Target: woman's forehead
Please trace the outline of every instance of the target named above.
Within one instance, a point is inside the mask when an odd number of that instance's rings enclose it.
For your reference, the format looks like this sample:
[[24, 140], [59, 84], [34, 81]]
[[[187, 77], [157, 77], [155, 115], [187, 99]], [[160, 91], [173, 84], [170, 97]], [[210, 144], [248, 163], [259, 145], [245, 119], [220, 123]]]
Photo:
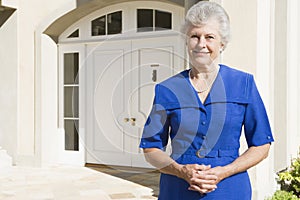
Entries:
[[193, 25], [189, 26], [188, 30], [187, 31], [188, 34], [200, 33], [204, 33], [208, 34], [210, 33], [215, 34], [219, 34], [219, 24], [217, 23], [205, 23], [207, 24], [197, 25]]

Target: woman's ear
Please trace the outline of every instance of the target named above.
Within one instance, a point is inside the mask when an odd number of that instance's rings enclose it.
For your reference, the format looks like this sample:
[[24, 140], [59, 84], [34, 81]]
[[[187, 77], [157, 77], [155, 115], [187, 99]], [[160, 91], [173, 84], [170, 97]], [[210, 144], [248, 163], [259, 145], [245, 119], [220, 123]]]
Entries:
[[222, 43], [221, 42], [220, 52], [223, 52], [224, 48], [225, 45]]

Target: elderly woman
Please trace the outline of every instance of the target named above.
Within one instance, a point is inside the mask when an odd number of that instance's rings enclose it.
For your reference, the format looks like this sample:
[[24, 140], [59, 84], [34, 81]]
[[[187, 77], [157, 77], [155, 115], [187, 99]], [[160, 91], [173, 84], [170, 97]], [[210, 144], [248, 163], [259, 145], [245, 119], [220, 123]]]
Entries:
[[[256, 86], [252, 75], [217, 63], [221, 53], [225, 48], [230, 37], [229, 17], [221, 6], [213, 2], [201, 1], [189, 9], [186, 18], [184, 28], [191, 69], [182, 72], [156, 85], [154, 102], [153, 107], [145, 125], [140, 147], [144, 149], [146, 160], [161, 171], [160, 189], [159, 200], [196, 200], [200, 199], [207, 200], [251, 200], [251, 187], [247, 171], [250, 167], [254, 166], [267, 157], [270, 145], [273, 139], [266, 111]], [[243, 129], [248, 146], [247, 150], [240, 155], [239, 150], [240, 145], [239, 140]], [[169, 156], [164, 152], [168, 143], [169, 137], [171, 141], [172, 152]]]

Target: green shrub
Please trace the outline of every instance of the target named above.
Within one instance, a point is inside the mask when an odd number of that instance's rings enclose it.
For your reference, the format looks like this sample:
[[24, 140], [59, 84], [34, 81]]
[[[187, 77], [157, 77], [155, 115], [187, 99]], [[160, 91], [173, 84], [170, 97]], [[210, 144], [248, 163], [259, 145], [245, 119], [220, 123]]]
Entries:
[[272, 197], [267, 199], [268, 200], [300, 200], [300, 153], [299, 153], [297, 158], [292, 160], [291, 162], [291, 166], [277, 173], [278, 176], [277, 181], [280, 186], [280, 190], [277, 190]]
[[283, 190], [277, 190], [271, 198], [265, 199], [268, 200], [299, 200], [292, 192], [288, 192]]
[[278, 179], [277, 181], [280, 185], [282, 190], [290, 192], [292, 192], [298, 197], [300, 197], [300, 156], [297, 156], [299, 157], [293, 160], [292, 159], [291, 166], [288, 168], [278, 173]]

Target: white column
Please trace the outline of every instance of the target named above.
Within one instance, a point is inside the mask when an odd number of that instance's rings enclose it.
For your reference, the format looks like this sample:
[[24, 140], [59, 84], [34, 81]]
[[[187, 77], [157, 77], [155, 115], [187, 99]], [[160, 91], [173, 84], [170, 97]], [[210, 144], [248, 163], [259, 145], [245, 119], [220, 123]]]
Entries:
[[299, 75], [298, 68], [300, 64], [299, 61], [299, 56], [300, 50], [298, 45], [300, 40], [298, 38], [300, 33], [299, 30], [300, 15], [298, 14], [299, 10], [298, 11], [299, 5], [299, 0], [288, 0], [287, 3], [287, 134], [287, 147], [288, 157], [294, 158], [297, 156], [297, 152], [300, 144], [300, 139], [299, 137], [300, 131], [298, 123], [299, 121], [299, 113], [295, 111], [299, 110], [299, 101], [298, 97], [299, 93]]
[[[274, 96], [273, 73], [272, 64], [273, 56], [272, 45], [273, 33], [272, 29], [273, 27], [272, 23], [273, 5], [272, 1], [266, 0], [257, 0], [257, 20], [256, 55], [257, 59], [256, 70], [256, 81], [261, 95], [265, 104], [272, 128], [274, 123], [273, 100]], [[272, 145], [268, 158], [258, 165], [257, 165], [253, 171], [254, 178], [253, 180], [253, 198], [258, 200], [263, 199], [267, 196], [271, 195], [276, 187], [276, 183], [275, 176], [273, 160], [274, 160], [273, 146]]]
[[[298, 36], [300, 33], [300, 16], [298, 13], [297, 20], [298, 28], [297, 32], [298, 30]], [[298, 111], [297, 109], [298, 117], [297, 124], [300, 124], [300, 114], [299, 116], [300, 110], [300, 106], [298, 106]], [[298, 100], [300, 100], [300, 90], [299, 92], [300, 85], [300, 81], [298, 81], [298, 87], [297, 85], [298, 91], [297, 90], [298, 94]], [[300, 129], [298, 125], [298, 130], [297, 141], [300, 142]], [[300, 54], [300, 39], [298, 39], [297, 44], [298, 42], [297, 48], [298, 46], [298, 55]], [[298, 56], [297, 64], [299, 67], [300, 65], [300, 56]], [[298, 4], [298, 12], [300, 9], [300, 4], [297, 0]], [[300, 77], [300, 70], [298, 70], [298, 77]], [[300, 150], [300, 144], [298, 144], [299, 148], [299, 152]]]
[[275, 92], [274, 101], [274, 132], [276, 139], [274, 146], [275, 158], [274, 163], [276, 171], [280, 170], [286, 167], [289, 162], [288, 154], [287, 145], [289, 138], [287, 135], [287, 124], [288, 126], [287, 117], [287, 42], [288, 38], [287, 33], [287, 1], [275, 0], [274, 23], [274, 44], [273, 48], [274, 52], [274, 94]]

